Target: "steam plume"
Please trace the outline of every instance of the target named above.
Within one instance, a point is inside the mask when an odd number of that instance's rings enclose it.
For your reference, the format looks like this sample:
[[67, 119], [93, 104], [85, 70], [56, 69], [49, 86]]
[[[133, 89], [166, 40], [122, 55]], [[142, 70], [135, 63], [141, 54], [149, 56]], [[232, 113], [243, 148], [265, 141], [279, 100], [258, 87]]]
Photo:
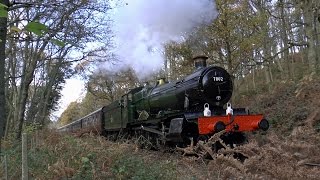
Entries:
[[115, 52], [121, 61], [116, 68], [133, 67], [140, 77], [144, 77], [150, 73], [161, 68], [164, 60], [162, 53], [164, 44], [173, 41], [181, 42], [185, 36], [189, 34], [195, 28], [200, 25], [209, 23], [216, 17], [217, 13], [215, 8], [215, 4], [213, 0], [129, 0], [124, 5], [116, 8], [113, 15], [114, 23], [114, 28], [116, 47], [116, 51]]

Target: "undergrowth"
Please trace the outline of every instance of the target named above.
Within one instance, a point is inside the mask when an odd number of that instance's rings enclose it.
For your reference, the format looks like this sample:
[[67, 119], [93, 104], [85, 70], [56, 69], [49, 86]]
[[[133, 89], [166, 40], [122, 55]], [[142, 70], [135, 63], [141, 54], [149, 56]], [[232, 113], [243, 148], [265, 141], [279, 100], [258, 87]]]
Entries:
[[[29, 141], [28, 159], [29, 173], [29, 179], [106, 179], [177, 179], [176, 171], [174, 162], [165, 160], [158, 160], [148, 159], [139, 152], [135, 152], [135, 146], [128, 144], [120, 144], [108, 141], [101, 137], [90, 135], [80, 138], [69, 135], [61, 135], [49, 130], [39, 132], [38, 143], [31, 146]], [[7, 156], [9, 179], [21, 179], [21, 145], [18, 143], [12, 145], [4, 150], [2, 154]], [[2, 169], [0, 176], [4, 178], [4, 170]]]

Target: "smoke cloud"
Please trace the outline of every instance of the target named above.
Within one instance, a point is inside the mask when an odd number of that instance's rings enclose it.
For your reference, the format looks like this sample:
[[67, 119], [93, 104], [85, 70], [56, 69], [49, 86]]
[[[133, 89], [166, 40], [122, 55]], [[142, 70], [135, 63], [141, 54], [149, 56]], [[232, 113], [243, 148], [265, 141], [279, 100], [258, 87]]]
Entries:
[[217, 15], [214, 0], [131, 0], [127, 0], [123, 5], [115, 7], [112, 17], [114, 22], [113, 26], [115, 46], [115, 53], [121, 62], [117, 63], [112, 69], [117, 69], [131, 67], [134, 69], [140, 78], [146, 77], [147, 75], [160, 69], [164, 61], [162, 53], [164, 49], [164, 44], [171, 41], [182, 42], [184, 37], [185, 37], [200, 25], [210, 23]]

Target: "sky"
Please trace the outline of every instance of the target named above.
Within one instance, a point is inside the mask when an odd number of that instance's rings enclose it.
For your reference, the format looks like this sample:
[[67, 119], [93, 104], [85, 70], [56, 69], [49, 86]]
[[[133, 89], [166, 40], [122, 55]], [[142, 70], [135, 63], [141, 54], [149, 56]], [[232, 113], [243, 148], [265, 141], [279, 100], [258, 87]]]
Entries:
[[66, 108], [67, 108], [70, 103], [76, 101], [80, 101], [85, 94], [85, 82], [78, 77], [76, 76], [66, 80], [65, 85], [61, 92], [62, 96], [58, 103], [58, 110], [53, 113], [51, 119], [55, 121], [55, 120], [59, 120], [58, 119]]
[[[163, 53], [165, 44], [171, 41], [181, 42], [194, 30], [201, 25], [210, 23], [217, 15], [214, 0], [123, 0], [119, 1], [112, 1], [113, 10], [109, 13], [113, 21], [112, 30], [114, 33], [114, 39], [115, 47], [112, 51], [120, 59], [119, 63], [112, 66], [106, 62], [100, 66], [116, 71], [130, 67], [134, 69], [140, 78], [144, 78], [150, 74], [158, 70], [162, 67], [164, 60]], [[64, 88], [62, 91], [62, 97], [59, 103], [60, 107], [59, 111], [54, 114], [58, 117], [65, 110], [69, 103], [81, 99], [84, 93], [84, 82], [75, 77], [67, 80]]]

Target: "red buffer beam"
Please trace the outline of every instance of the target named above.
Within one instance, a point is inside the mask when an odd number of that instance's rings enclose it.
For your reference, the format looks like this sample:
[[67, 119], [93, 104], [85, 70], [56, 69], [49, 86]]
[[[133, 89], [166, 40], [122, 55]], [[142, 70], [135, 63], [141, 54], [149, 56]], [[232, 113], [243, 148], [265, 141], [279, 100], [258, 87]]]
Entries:
[[260, 129], [266, 131], [269, 127], [269, 122], [265, 119], [264, 118], [262, 114], [258, 114], [256, 115], [232, 115], [218, 116], [204, 117], [200, 117], [198, 118], [198, 122], [199, 134], [204, 135], [209, 134], [213, 134], [222, 130], [226, 129], [227, 132], [246, 132], [255, 131]]

